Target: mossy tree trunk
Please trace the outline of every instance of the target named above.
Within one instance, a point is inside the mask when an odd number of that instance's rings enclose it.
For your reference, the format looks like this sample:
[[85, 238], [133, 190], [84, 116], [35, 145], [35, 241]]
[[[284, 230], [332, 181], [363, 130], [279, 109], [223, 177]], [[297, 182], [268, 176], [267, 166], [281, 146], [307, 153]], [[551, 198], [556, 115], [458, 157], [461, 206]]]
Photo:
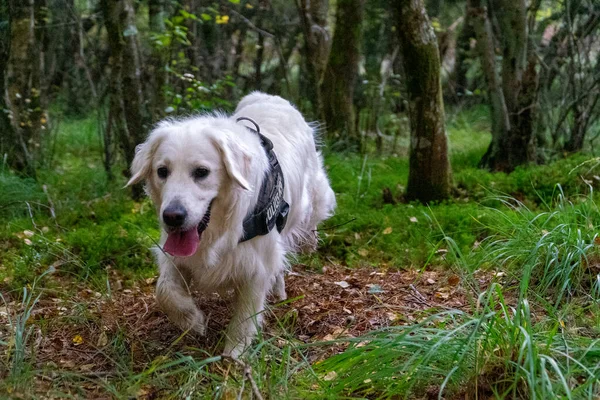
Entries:
[[360, 137], [356, 127], [354, 105], [354, 89], [359, 67], [363, 17], [365, 0], [337, 0], [335, 32], [327, 65], [321, 84], [322, 118], [325, 122], [328, 134], [332, 137], [346, 141], [349, 147], [360, 147]]
[[418, 200], [425, 203], [449, 197], [451, 174], [448, 156], [448, 144], [445, 126], [445, 118], [440, 75], [440, 59], [436, 36], [426, 12], [423, 0], [396, 0], [395, 5], [398, 23], [396, 31], [398, 32], [401, 45], [405, 79], [409, 100], [409, 106], [411, 137], [408, 186], [406, 196], [408, 200]]
[[309, 85], [307, 92], [309, 98], [313, 99], [314, 105], [314, 110], [320, 110], [323, 108], [321, 98], [320, 87], [324, 73], [326, 68], [331, 46], [331, 37], [329, 31], [327, 18], [329, 7], [329, 0], [299, 0], [297, 4], [302, 25], [304, 40], [304, 45], [303, 49], [304, 53]]

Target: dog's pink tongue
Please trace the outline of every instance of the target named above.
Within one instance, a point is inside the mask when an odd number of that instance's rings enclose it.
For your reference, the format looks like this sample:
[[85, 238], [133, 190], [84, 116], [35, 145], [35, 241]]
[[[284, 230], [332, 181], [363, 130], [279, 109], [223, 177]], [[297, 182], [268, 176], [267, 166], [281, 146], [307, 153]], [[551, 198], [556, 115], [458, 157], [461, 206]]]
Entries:
[[193, 255], [196, 252], [200, 239], [197, 229], [191, 229], [187, 231], [176, 231], [168, 234], [168, 238], [164, 245], [164, 250], [173, 256], [180, 257], [185, 257]]

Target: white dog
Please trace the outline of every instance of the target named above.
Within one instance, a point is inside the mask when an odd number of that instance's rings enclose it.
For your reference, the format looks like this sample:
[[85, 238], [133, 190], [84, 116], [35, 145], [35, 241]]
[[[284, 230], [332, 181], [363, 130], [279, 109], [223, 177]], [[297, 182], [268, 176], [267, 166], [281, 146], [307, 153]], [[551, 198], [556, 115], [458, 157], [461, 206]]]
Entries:
[[[147, 192], [155, 204], [162, 227], [161, 248], [155, 251], [160, 272], [156, 290], [157, 302], [173, 322], [182, 328], [204, 334], [206, 321], [203, 312], [197, 308], [191, 295], [191, 287], [207, 292], [234, 290], [236, 296], [234, 314], [228, 328], [224, 354], [237, 358], [252, 340], [260, 323], [266, 297], [271, 290], [280, 301], [286, 298], [283, 274], [287, 266], [286, 253], [315, 250], [317, 243], [316, 227], [320, 222], [332, 215], [336, 201], [324, 170], [322, 156], [316, 148], [313, 130], [294, 107], [285, 99], [256, 92], [243, 98], [233, 116], [215, 115], [163, 121], [153, 130], [145, 143], [139, 145], [131, 167], [132, 176], [128, 185], [145, 180]], [[274, 170], [268, 156], [268, 149], [257, 130], [272, 142], [274, 152], [283, 172], [283, 181], [271, 187], [273, 195], [266, 207], [263, 182], [273, 176]], [[248, 240], [244, 227], [262, 207], [273, 223], [277, 217], [277, 229], [259, 233]], [[282, 202], [281, 195], [281, 183], [284, 183]], [[287, 222], [280, 232], [287, 213]]]

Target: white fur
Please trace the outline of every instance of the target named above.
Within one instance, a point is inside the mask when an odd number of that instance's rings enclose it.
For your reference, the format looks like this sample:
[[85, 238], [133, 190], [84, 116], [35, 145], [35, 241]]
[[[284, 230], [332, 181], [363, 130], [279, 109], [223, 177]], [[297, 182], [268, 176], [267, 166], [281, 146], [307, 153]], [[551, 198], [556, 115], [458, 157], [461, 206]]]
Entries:
[[[237, 358], [252, 340], [260, 323], [266, 297], [270, 290], [282, 301], [286, 296], [283, 275], [287, 264], [286, 255], [291, 252], [315, 250], [317, 245], [316, 227], [320, 222], [332, 215], [336, 201], [324, 170], [322, 156], [316, 148], [313, 130], [294, 107], [282, 98], [257, 92], [242, 98], [233, 116], [217, 115], [163, 121], [139, 147], [131, 167], [132, 177], [128, 185], [145, 180], [146, 188], [156, 207], [163, 230], [160, 245], [164, 244], [167, 236], [161, 212], [176, 198], [189, 212], [184, 228], [196, 227], [213, 199], [211, 220], [201, 239], [197, 252], [189, 257], [172, 257], [159, 249], [155, 251], [160, 273], [156, 291], [158, 303], [171, 319], [183, 329], [190, 329], [203, 334], [205, 329], [205, 316], [196, 306], [191, 295], [190, 286], [206, 292], [235, 290], [236, 296], [233, 318], [229, 325], [224, 353]], [[272, 141], [285, 178], [284, 198], [291, 206], [285, 229], [280, 233], [275, 229], [268, 234], [239, 244], [239, 240], [243, 235], [243, 219], [256, 204], [262, 181], [268, 168], [268, 160], [256, 134], [245, 128], [253, 126], [247, 121], [235, 122], [241, 116], [251, 118], [259, 125], [262, 133]], [[190, 172], [199, 165], [212, 171], [206, 178], [195, 182]], [[165, 164], [171, 172], [166, 181], [157, 178], [157, 169]]]

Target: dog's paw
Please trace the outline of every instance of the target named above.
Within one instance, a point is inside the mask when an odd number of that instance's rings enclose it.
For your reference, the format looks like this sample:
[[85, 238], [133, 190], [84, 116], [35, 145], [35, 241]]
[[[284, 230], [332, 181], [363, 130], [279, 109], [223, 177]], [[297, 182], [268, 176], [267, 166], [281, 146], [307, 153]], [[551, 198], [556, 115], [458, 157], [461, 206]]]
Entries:
[[284, 289], [282, 290], [275, 290], [272, 295], [276, 303], [277, 302], [282, 302], [288, 299], [287, 294], [284, 287]]
[[182, 330], [187, 331], [187, 330], [192, 331], [201, 336], [205, 336], [206, 331], [207, 323], [205, 316], [203, 312], [197, 309], [187, 312], [179, 319], [178, 324]]
[[287, 296], [286, 292], [285, 287], [284, 273], [282, 272], [276, 276], [275, 281], [272, 288], [271, 293], [275, 302], [281, 302], [287, 300]]
[[225, 348], [222, 355], [225, 357], [229, 357], [235, 359], [239, 359], [240, 357], [243, 353], [247, 346], [247, 344], [243, 341], [236, 344], [228, 341], [226, 344]]

